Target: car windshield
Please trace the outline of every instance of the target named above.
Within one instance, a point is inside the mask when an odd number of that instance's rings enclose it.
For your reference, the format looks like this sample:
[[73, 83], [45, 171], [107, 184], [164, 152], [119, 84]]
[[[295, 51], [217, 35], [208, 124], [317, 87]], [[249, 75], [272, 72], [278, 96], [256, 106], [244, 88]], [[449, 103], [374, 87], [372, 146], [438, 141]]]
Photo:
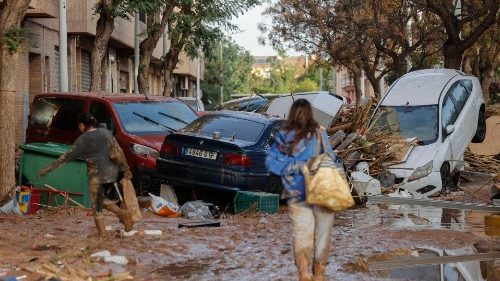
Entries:
[[432, 143], [436, 141], [438, 137], [438, 105], [426, 105], [422, 106], [380, 106], [375, 115], [375, 118], [372, 124], [372, 128], [388, 132], [398, 132], [401, 137], [405, 139], [417, 137], [420, 141], [420, 143], [424, 145]]
[[141, 102], [131, 102], [113, 103], [123, 127], [128, 133], [142, 135], [140, 134], [162, 133], [160, 132], [180, 130], [197, 118], [199, 116], [190, 108], [186, 104], [179, 102], [155, 101], [145, 101]]
[[230, 116], [214, 114], [210, 114], [201, 117], [181, 130], [184, 132], [191, 132], [207, 136], [213, 136], [215, 132], [219, 132], [221, 138], [226, 138], [239, 140], [249, 142], [256, 142], [264, 129], [266, 125], [261, 123], [250, 120]]

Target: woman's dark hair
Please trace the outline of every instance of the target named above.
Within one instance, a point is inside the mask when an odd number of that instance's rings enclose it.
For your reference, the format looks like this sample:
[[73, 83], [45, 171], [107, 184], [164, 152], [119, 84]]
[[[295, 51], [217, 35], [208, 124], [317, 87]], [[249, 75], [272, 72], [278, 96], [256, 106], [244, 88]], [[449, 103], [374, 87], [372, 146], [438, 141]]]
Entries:
[[292, 105], [289, 115], [284, 127], [285, 131], [290, 131], [295, 130], [296, 134], [287, 153], [292, 154], [294, 150], [296, 145], [303, 139], [312, 137], [315, 133], [318, 127], [318, 123], [313, 119], [313, 112], [311, 104], [307, 100], [303, 99], [300, 99], [295, 101]]
[[90, 113], [86, 112], [79, 114], [77, 121], [79, 123], [81, 123], [87, 127], [96, 127], [98, 122], [97, 121], [95, 117]]

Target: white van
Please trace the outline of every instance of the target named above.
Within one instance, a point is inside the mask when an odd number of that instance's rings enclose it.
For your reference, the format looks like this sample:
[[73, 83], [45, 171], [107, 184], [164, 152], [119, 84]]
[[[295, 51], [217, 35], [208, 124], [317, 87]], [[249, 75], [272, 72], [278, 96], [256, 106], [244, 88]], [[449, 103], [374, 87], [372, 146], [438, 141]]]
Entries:
[[463, 155], [470, 142], [483, 142], [486, 133], [485, 106], [480, 83], [476, 77], [466, 75], [460, 71], [448, 69], [429, 69], [411, 72], [403, 76], [393, 83], [388, 91], [379, 103], [371, 123], [372, 128], [396, 132], [404, 139], [418, 138], [418, 145], [412, 149], [405, 162], [388, 167], [389, 171], [396, 175], [396, 184], [401, 184], [403, 188], [411, 192], [416, 192], [426, 195], [435, 193], [446, 187], [453, 188], [458, 184], [458, 170], [462, 167]]

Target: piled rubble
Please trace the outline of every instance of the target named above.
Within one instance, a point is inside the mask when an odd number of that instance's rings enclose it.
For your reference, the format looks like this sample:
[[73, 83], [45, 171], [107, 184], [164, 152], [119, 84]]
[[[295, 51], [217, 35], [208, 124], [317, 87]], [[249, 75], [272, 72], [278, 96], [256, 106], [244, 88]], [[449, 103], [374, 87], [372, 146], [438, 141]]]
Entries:
[[362, 105], [344, 108], [339, 115], [337, 123], [327, 131], [331, 135], [330, 142], [335, 151], [344, 161], [345, 165], [352, 177], [352, 181], [368, 182], [373, 183], [381, 191], [385, 190], [389, 191], [394, 184], [393, 180], [387, 180], [388, 170], [386, 166], [402, 162], [407, 153], [408, 149], [416, 143], [406, 141], [400, 137], [398, 133], [373, 130], [369, 129], [369, 118], [371, 118], [377, 105], [377, 100], [372, 99]]
[[479, 155], [473, 154], [468, 148], [464, 155], [464, 160], [469, 165], [468, 169], [473, 171], [485, 173], [490, 174], [500, 174], [500, 154], [494, 155]]

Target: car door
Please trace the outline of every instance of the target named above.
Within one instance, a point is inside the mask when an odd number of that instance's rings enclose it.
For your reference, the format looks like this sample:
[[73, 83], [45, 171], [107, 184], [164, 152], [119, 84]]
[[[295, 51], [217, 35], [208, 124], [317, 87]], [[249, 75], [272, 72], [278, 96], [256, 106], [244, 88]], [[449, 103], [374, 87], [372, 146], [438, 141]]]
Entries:
[[[451, 93], [453, 89], [453, 85], [444, 98], [441, 107], [441, 126], [443, 145], [450, 145], [451, 149], [451, 159], [445, 159], [448, 160], [458, 160], [460, 156], [461, 147], [460, 142], [461, 144], [460, 130], [456, 129], [448, 135], [446, 131], [446, 128], [451, 125], [458, 125], [457, 121], [459, 114], [459, 112], [456, 107], [451, 96]], [[456, 162], [452, 161], [453, 165]]]
[[466, 79], [455, 82], [450, 88], [449, 95], [458, 113], [457, 119], [455, 122], [455, 127], [454, 138], [456, 138], [453, 150], [454, 158], [458, 159], [462, 156], [469, 144], [476, 130], [477, 124], [476, 114], [472, 107], [472, 102], [469, 102], [470, 91], [464, 87], [464, 83], [472, 82]]

